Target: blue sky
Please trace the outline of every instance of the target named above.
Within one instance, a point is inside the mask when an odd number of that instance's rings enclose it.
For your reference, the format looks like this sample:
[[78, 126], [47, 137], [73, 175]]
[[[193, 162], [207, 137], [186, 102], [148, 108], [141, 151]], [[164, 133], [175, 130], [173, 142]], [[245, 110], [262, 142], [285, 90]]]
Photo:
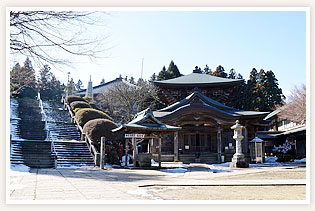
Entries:
[[66, 72], [70, 71], [75, 81], [81, 79], [86, 87], [90, 74], [94, 85], [98, 85], [103, 77], [107, 81], [113, 80], [120, 75], [137, 78], [141, 77], [141, 62], [144, 57], [144, 67], [143, 78], [148, 80], [153, 73], [158, 73], [165, 64], [167, 68], [172, 59], [182, 74], [190, 74], [196, 65], [204, 68], [206, 64], [213, 70], [219, 65], [223, 66], [228, 73], [232, 67], [247, 80], [251, 69], [255, 67], [259, 71], [262, 67], [265, 71], [273, 70], [284, 93], [288, 94], [295, 85], [299, 86], [306, 81], [306, 55], [305, 12], [301, 11], [202, 11], [125, 11], [117, 12], [111, 11], [106, 21], [107, 27], [103, 27], [101, 31], [92, 31], [92, 33], [100, 33], [108, 35], [107, 44], [111, 48], [108, 52], [109, 57], [96, 64], [84, 59], [75, 60], [74, 69], [65, 69], [63, 73], [56, 71], [55, 73], [59, 79], [66, 79]]

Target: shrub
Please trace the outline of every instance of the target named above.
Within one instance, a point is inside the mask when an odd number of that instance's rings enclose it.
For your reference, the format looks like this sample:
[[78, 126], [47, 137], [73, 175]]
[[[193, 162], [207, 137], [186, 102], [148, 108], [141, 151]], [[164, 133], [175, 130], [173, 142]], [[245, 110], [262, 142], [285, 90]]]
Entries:
[[73, 110], [74, 114], [80, 110], [81, 109], [83, 108], [76, 108]]
[[70, 106], [72, 109], [73, 110], [75, 110], [77, 108], [90, 108], [90, 106], [87, 102], [79, 101], [75, 101], [71, 103]]
[[79, 101], [88, 102], [82, 98], [78, 96], [70, 95], [71, 96], [67, 96], [65, 99], [68, 104], [70, 104], [75, 101]]
[[277, 157], [278, 158], [276, 162], [289, 162], [292, 158], [293, 157], [289, 154], [278, 154]]
[[90, 103], [91, 101], [92, 103], [92, 98], [90, 97], [85, 96], [81, 98], [83, 98], [83, 99]]
[[79, 125], [83, 127], [89, 120], [91, 120], [99, 118], [112, 120], [112, 118], [108, 115], [105, 113], [101, 111], [95, 110], [97, 109], [87, 108], [83, 108], [79, 110], [78, 110], [75, 114], [76, 119]]
[[100, 110], [96, 105], [94, 102], [89, 102], [90, 107], [94, 109]]
[[100, 152], [100, 145], [101, 137], [105, 137], [106, 139], [106, 147], [109, 151], [107, 155], [107, 159], [106, 162], [120, 165], [119, 158], [119, 140], [123, 139], [122, 133], [118, 134], [114, 134], [110, 131], [113, 131], [111, 130], [117, 128], [116, 124], [110, 120], [106, 119], [95, 119], [89, 121], [84, 125], [83, 129], [83, 133], [85, 133], [91, 140], [98, 149]]

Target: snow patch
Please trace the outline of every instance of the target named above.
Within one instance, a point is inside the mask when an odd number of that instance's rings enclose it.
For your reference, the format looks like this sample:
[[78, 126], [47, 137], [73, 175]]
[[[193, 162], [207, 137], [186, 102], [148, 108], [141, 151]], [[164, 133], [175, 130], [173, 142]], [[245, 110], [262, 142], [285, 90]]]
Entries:
[[305, 158], [298, 160], [299, 159], [295, 159], [294, 162], [299, 163], [306, 163], [306, 158]]
[[265, 159], [265, 163], [276, 163], [276, 160], [279, 158], [275, 157], [266, 157]]
[[148, 197], [154, 200], [162, 200], [162, 199], [151, 194], [149, 194], [147, 189], [141, 188], [139, 188], [135, 190], [129, 190], [127, 193], [135, 195], [138, 195], [144, 197]]
[[11, 163], [10, 170], [11, 168], [11, 172], [29, 172], [30, 169], [31, 168], [23, 164], [13, 165]]

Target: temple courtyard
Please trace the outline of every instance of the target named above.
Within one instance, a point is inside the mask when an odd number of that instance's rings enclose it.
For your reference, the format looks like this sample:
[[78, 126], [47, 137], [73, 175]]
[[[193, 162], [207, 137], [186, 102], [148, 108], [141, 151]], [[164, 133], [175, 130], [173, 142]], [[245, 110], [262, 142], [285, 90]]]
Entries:
[[306, 200], [306, 168], [304, 162], [292, 162], [290, 163], [277, 163], [251, 164], [249, 168], [230, 169], [228, 163], [218, 164], [207, 164], [193, 163], [189, 164], [175, 163], [162, 163], [162, 169], [143, 169], [121, 168], [113, 166], [109, 166], [104, 170], [97, 168], [68, 168], [46, 169], [30, 169], [24, 166], [19, 166], [11, 167], [8, 184], [9, 203], [20, 203], [29, 202], [34, 203], [46, 200], [62, 200], [63, 202], [70, 203], [74, 200], [79, 200], [82, 204], [86, 200], [95, 200], [96, 203], [107, 203], [112, 200], [110, 203], [119, 203], [115, 200], [121, 200], [135, 202], [142, 199], [144, 204], [146, 200], [204, 200], [207, 204], [207, 200]]

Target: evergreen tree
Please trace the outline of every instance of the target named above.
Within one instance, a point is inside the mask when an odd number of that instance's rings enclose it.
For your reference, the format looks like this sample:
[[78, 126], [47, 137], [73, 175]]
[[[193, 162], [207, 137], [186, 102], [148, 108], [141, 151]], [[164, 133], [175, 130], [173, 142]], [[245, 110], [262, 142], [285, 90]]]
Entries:
[[228, 76], [229, 79], [236, 79], [237, 75], [234, 69], [232, 68], [230, 71], [230, 72]]
[[249, 79], [247, 83], [243, 82], [241, 83], [237, 94], [233, 100], [229, 105], [230, 106], [239, 109], [245, 110], [264, 111], [272, 111], [277, 104], [282, 104], [284, 96], [282, 92], [281, 88], [279, 88], [278, 81], [272, 71], [265, 72], [262, 68], [258, 73], [254, 67], [250, 73]]
[[135, 85], [136, 83], [134, 77], [131, 76], [129, 80], [129, 84], [130, 83]]
[[172, 60], [167, 70], [166, 69], [164, 65], [162, 69], [159, 73], [157, 77], [157, 79], [158, 81], [170, 79], [175, 78], [183, 75], [179, 72], [179, 71], [177, 67], [174, 63], [173, 60]]
[[274, 110], [275, 106], [280, 104], [281, 105], [285, 97], [282, 92], [282, 90], [279, 86], [278, 81], [275, 76], [273, 72], [274, 71], [269, 70], [271, 71], [267, 71], [264, 76], [263, 81], [264, 88], [263, 89], [262, 95], [264, 102], [265, 107], [261, 110], [264, 111], [270, 111]]
[[168, 79], [168, 78], [165, 66], [164, 65], [161, 71], [160, 71], [157, 77], [157, 81], [165, 80]]
[[168, 76], [169, 78], [167, 79], [177, 78], [175, 77], [180, 77], [181, 75], [181, 74], [178, 69], [176, 65], [175, 65], [173, 60], [172, 60], [169, 65], [168, 69], [167, 70]]
[[37, 94], [36, 88], [37, 90], [36, 82], [35, 71], [32, 66], [31, 62], [27, 56], [23, 66], [22, 68], [18, 63], [15, 65], [10, 73], [10, 89], [12, 93], [12, 95], [19, 97], [26, 97], [35, 98]]
[[227, 78], [227, 74], [226, 74], [224, 69], [220, 64], [212, 74], [214, 76], [225, 78]]
[[[81, 91], [82, 90], [82, 85], [83, 85], [82, 81], [79, 79], [76, 85], [76, 89], [77, 91]], [[103, 80], [105, 80], [103, 79]], [[104, 82], [106, 82], [104, 81]]]
[[237, 75], [237, 79], [243, 79], [243, 77], [239, 72]]
[[150, 82], [156, 81], [157, 79], [157, 77], [155, 73], [153, 73], [153, 74], [150, 78]]
[[211, 74], [213, 74], [211, 69], [209, 68], [207, 64], [206, 65], [204, 69], [204, 73], [207, 74], [213, 75]]
[[42, 99], [59, 101], [61, 97], [61, 95], [64, 89], [61, 84], [59, 80], [58, 81], [52, 72], [50, 72], [51, 68], [47, 65], [43, 65], [45, 66], [40, 70], [39, 74], [40, 76], [38, 80], [38, 87], [40, 94], [41, 92], [41, 97]]

